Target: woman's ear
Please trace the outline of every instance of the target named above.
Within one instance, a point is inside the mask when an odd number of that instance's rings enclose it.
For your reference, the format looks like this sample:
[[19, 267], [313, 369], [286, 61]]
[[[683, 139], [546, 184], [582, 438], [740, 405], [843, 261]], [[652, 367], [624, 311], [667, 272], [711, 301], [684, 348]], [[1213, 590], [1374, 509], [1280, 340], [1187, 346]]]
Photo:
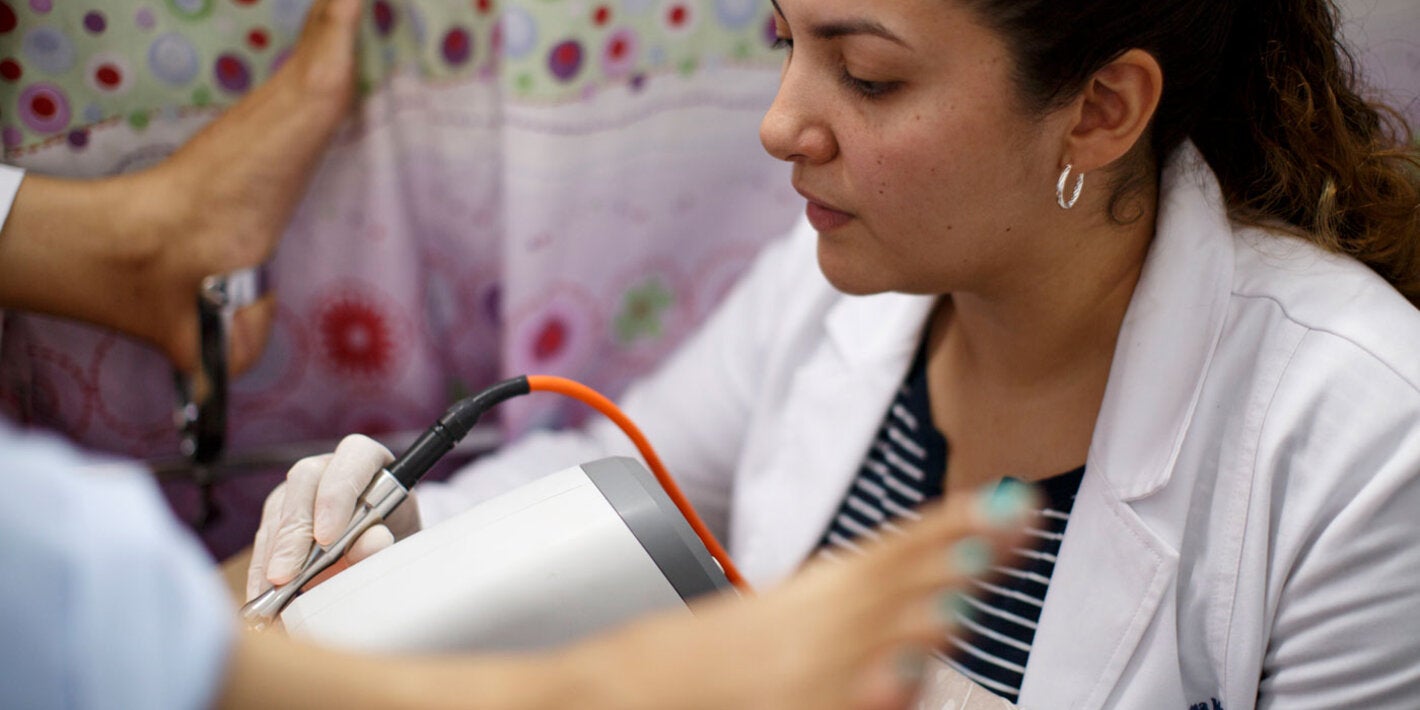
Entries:
[[1091, 77], [1074, 103], [1076, 113], [1075, 122], [1068, 134], [1065, 157], [1079, 171], [1090, 172], [1100, 170], [1129, 153], [1147, 129], [1158, 107], [1163, 87], [1162, 69], [1153, 55], [1139, 49], [1131, 49], [1102, 68]]

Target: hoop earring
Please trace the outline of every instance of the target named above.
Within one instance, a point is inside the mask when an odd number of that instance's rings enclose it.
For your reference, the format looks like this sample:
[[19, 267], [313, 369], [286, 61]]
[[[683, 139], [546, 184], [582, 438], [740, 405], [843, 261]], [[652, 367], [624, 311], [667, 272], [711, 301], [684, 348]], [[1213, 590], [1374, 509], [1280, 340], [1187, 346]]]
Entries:
[[1066, 164], [1057, 182], [1057, 203], [1063, 209], [1068, 210], [1074, 207], [1081, 194], [1085, 176], [1083, 172], [1078, 174], [1068, 201], [1065, 196], [1065, 187], [1073, 168], [1073, 164]]

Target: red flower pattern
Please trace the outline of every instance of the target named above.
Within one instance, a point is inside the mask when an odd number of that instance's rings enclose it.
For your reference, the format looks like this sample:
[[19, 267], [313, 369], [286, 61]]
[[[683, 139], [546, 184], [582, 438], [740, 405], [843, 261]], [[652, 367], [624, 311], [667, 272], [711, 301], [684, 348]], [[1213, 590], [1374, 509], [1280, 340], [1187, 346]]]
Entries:
[[360, 375], [375, 375], [387, 372], [393, 361], [394, 344], [389, 323], [375, 306], [363, 301], [357, 296], [345, 296], [327, 305], [319, 315], [319, 330], [322, 340], [322, 349], [332, 363], [340, 370]]

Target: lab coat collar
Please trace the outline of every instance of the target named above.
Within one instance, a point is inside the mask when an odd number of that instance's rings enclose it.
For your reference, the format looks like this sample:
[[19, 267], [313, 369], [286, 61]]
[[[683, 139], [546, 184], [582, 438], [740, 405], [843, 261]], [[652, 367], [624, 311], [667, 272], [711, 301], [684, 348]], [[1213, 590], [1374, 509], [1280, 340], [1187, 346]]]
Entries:
[[1102, 405], [1087, 461], [1088, 470], [1106, 479], [1121, 500], [1136, 501], [1160, 490], [1168, 481], [1202, 388], [1203, 375], [1212, 359], [1223, 329], [1234, 270], [1233, 233], [1216, 178], [1191, 142], [1176, 150], [1163, 171], [1155, 236], [1120, 331]]
[[792, 487], [797, 499], [784, 522], [779, 554], [767, 567], [783, 570], [811, 555], [848, 490], [907, 371], [936, 297], [895, 293], [882, 293], [863, 297], [839, 298], [826, 314], [824, 324], [828, 346], [820, 349], [806, 362], [793, 383], [787, 401], [795, 403], [797, 410], [786, 413], [785, 421], [794, 423], [785, 434], [797, 438], [780, 448], [782, 452], [796, 452], [796, 461], [780, 461], [776, 467], [815, 476], [816, 484]]
[[843, 299], [827, 314], [826, 325], [832, 343], [844, 366], [854, 370], [887, 366], [893, 369], [902, 369], [915, 352], [936, 297], [887, 293], [867, 297]]
[[746, 574], [758, 583], [780, 578], [812, 554], [865, 457], [880, 422], [905, 375], [934, 298], [887, 293], [859, 298], [839, 299], [825, 315], [826, 346], [817, 348], [797, 371], [784, 400], [788, 405], [768, 470], [777, 472], [747, 489], [743, 504], [758, 511], [747, 518], [775, 520], [773, 542], [749, 536], [738, 542], [749, 546], [736, 553]]

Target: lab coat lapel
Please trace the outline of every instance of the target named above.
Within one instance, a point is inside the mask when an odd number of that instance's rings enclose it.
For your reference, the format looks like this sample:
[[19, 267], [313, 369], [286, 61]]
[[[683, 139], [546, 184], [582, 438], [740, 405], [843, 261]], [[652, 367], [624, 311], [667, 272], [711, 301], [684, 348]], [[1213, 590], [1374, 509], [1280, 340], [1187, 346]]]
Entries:
[[1173, 587], [1177, 572], [1179, 541], [1160, 534], [1166, 526], [1151, 523], [1134, 504], [1161, 491], [1167, 485], [1225, 321], [1233, 276], [1233, 238], [1216, 181], [1191, 143], [1178, 150], [1163, 177], [1157, 233], [1122, 326], [1083, 481], [1068, 524], [1030, 656], [1020, 703], [1032, 707], [1098, 708], [1108, 700]]
[[1028, 661], [1019, 703], [1026, 708], [1101, 708], [1134, 655], [1172, 585], [1178, 566], [1178, 554], [1160, 541], [1130, 507], [1108, 488], [1104, 477], [1087, 474], [1078, 493]]
[[790, 572], [810, 556], [855, 476], [882, 418], [905, 374], [934, 298], [890, 293], [843, 299], [829, 309], [824, 320], [826, 335], [788, 384], [787, 405], [777, 420], [778, 431], [767, 475], [752, 487], [751, 497], [742, 501], [754, 520], [775, 522], [766, 535], [746, 535], [747, 551], [742, 564], [751, 580], [773, 580]]

